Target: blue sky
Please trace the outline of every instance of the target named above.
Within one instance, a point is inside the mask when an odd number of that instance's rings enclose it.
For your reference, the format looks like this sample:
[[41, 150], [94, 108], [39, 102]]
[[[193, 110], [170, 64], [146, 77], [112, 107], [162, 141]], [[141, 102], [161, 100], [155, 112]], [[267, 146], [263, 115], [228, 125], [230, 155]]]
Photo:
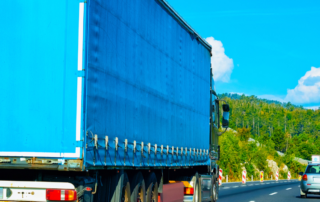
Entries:
[[215, 58], [212, 58], [216, 83], [216, 89], [218, 93], [229, 92], [241, 93], [290, 102], [307, 107], [320, 106], [320, 1], [316, 0], [311, 1], [277, 0], [260, 1], [254, 0], [225, 0], [221, 1], [207, 0], [166, 0], [202, 37], [207, 39], [213, 46]]

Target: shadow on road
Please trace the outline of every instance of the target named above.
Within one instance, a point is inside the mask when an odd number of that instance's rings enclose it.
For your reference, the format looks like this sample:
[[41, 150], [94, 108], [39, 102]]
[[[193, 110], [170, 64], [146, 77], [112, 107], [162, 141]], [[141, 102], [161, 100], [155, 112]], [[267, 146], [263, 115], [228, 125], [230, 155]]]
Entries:
[[313, 200], [311, 199], [319, 200], [320, 199], [320, 195], [310, 195], [312, 196], [308, 195], [307, 198], [301, 198], [300, 195], [298, 196], [296, 196], [296, 198], [300, 198], [302, 200], [306, 200], [310, 199]]

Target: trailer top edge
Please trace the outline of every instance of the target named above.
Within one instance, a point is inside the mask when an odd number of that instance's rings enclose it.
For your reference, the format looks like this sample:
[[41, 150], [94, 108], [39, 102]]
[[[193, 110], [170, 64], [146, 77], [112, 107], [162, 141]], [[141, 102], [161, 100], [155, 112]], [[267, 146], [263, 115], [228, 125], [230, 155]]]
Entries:
[[205, 48], [211, 52], [212, 47], [211, 46], [208, 42], [199, 35], [186, 21], [165, 1], [167, 0], [156, 0], [175, 18], [175, 19], [191, 33], [195, 35], [196, 35], [196, 37], [201, 43]]

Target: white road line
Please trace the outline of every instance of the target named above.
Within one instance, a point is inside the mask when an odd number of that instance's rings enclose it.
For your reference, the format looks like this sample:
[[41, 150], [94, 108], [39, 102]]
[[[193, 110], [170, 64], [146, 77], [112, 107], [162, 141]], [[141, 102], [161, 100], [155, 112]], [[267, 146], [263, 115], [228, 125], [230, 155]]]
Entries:
[[285, 190], [289, 190], [293, 188], [288, 188]]
[[267, 183], [265, 184], [269, 184], [271, 183]]
[[231, 187], [225, 187], [222, 189], [229, 189]]
[[261, 185], [259, 184], [254, 184], [257, 185]]
[[249, 201], [252, 202], [256, 202], [254, 201]]
[[238, 186], [233, 186], [233, 188], [236, 188], [240, 186]]
[[268, 195], [274, 195], [278, 193], [276, 192], [272, 193]]

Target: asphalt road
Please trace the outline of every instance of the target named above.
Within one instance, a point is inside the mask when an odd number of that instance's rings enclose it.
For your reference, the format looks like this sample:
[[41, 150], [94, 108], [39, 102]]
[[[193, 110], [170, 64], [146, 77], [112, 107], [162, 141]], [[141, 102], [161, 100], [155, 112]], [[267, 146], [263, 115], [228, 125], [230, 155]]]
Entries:
[[219, 202], [280, 202], [289, 202], [315, 200], [320, 200], [320, 195], [308, 195], [308, 198], [304, 199], [305, 198], [300, 198], [300, 188], [299, 186], [300, 182], [296, 180], [292, 180], [288, 181], [286, 180], [282, 180], [277, 182], [273, 181], [266, 181], [262, 183], [258, 182], [248, 182], [245, 186], [240, 183], [225, 183], [220, 187], [219, 196]]

